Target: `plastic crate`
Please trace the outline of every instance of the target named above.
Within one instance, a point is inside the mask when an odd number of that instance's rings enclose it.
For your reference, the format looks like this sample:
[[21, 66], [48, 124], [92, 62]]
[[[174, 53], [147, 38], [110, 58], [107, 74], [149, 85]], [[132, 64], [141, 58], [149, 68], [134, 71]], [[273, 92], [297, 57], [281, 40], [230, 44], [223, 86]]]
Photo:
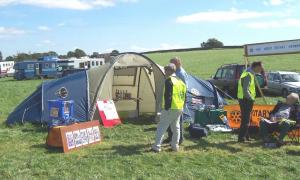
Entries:
[[225, 111], [221, 109], [216, 109], [214, 110], [210, 110], [209, 113], [210, 120], [210, 124], [224, 124], [220, 117], [222, 116], [226, 116], [227, 118], [227, 111]]
[[208, 124], [210, 124], [209, 112], [205, 110], [201, 111], [196, 111], [195, 114], [195, 122], [193, 122], [201, 125], [204, 126]]
[[227, 116], [227, 112], [221, 109], [217, 109], [213, 110], [208, 110], [196, 111], [195, 116], [195, 123], [197, 123], [203, 126], [210, 124], [224, 124], [220, 117], [221, 115]]

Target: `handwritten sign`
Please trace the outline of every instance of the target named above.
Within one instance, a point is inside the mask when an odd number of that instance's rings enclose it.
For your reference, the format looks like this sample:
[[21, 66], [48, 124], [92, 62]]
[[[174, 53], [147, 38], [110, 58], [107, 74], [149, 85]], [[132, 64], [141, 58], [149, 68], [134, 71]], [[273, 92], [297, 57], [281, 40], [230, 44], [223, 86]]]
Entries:
[[245, 56], [255, 56], [272, 55], [289, 54], [300, 53], [300, 39], [295, 40], [280, 41], [274, 42], [261, 43], [253, 44], [248, 44], [244, 46], [245, 52]]
[[102, 139], [101, 132], [100, 134], [99, 121], [97, 120], [93, 121], [87, 122], [61, 127], [60, 130], [61, 137], [62, 139], [63, 151], [66, 152], [85, 146], [97, 143], [99, 143]]

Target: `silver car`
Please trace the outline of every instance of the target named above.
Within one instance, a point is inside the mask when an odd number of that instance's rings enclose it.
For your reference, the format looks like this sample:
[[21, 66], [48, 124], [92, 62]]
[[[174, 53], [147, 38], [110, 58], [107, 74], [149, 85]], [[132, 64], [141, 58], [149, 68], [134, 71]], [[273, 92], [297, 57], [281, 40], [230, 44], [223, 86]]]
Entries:
[[278, 71], [274, 72], [269, 72], [268, 75], [268, 87], [267, 92], [276, 95], [280, 95], [284, 97], [286, 97], [288, 94], [293, 92], [296, 93], [300, 94], [300, 77], [299, 73], [282, 71]]

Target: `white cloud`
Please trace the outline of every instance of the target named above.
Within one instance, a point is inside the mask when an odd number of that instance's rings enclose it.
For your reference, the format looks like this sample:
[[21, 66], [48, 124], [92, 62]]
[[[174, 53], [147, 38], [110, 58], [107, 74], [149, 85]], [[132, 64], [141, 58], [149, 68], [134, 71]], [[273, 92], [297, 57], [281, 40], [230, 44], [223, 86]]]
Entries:
[[264, 5], [269, 6], [288, 6], [296, 3], [300, 1], [296, 0], [264, 0], [263, 3]]
[[63, 9], [82, 10], [87, 10], [92, 9], [96, 7], [108, 7], [115, 6], [115, 4], [119, 2], [126, 3], [136, 2], [138, 0], [0, 0], [0, 6], [15, 5], [27, 5], [40, 7], [47, 8], [59, 8]]
[[38, 26], [38, 30], [45, 31], [50, 31], [51, 29], [47, 26]]
[[43, 43], [46, 44], [51, 44], [53, 42], [49, 40], [44, 40]]
[[58, 23], [57, 26], [62, 27], [66, 25], [64, 22], [60, 22], [62, 23]]
[[11, 28], [3, 27], [0, 26], [0, 37], [5, 37], [19, 35], [25, 34], [25, 31], [20, 29], [15, 28]]
[[264, 5], [268, 5], [267, 6], [269, 5], [276, 6], [282, 5], [287, 1], [285, 0], [266, 0], [268, 1], [263, 1]]
[[210, 11], [197, 13], [183, 16], [177, 17], [176, 22], [179, 23], [188, 23], [207, 22], [215, 22], [234, 21], [246, 19], [250, 19], [264, 17], [272, 16], [274, 14], [270, 12], [262, 12], [243, 10], [239, 10], [232, 8], [234, 9], [232, 9], [228, 11]]
[[300, 28], [300, 19], [288, 18], [290, 19], [278, 20], [274, 21], [258, 22], [254, 22], [245, 24], [246, 27], [253, 29], [263, 29], [280, 28], [285, 28], [289, 27], [294, 28]]

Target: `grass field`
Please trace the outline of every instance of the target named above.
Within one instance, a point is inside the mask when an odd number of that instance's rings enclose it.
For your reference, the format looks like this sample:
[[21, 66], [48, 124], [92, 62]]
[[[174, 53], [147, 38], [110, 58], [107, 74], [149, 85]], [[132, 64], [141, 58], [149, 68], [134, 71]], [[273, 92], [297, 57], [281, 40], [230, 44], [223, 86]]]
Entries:
[[[0, 179], [130, 179], [289, 179], [293, 180], [299, 179], [300, 171], [299, 167], [300, 161], [300, 146], [290, 145], [277, 149], [264, 149], [259, 141], [243, 144], [236, 144], [236, 135], [230, 134], [213, 133], [201, 140], [190, 140], [185, 132], [186, 140], [182, 147], [182, 151], [178, 153], [170, 152], [170, 148], [166, 146], [163, 152], [159, 154], [148, 152], [154, 139], [156, 125], [150, 121], [135, 121], [125, 120], [124, 124], [113, 129], [101, 129], [105, 136], [104, 141], [100, 144], [65, 154], [58, 150], [45, 148], [45, 139], [48, 131], [44, 127], [27, 124], [23, 126], [7, 127], [4, 123], [6, 118], [11, 111], [40, 84], [41, 80], [17, 81], [8, 78], [0, 80], [0, 170]], [[219, 50], [156, 54], [147, 55], [163, 66], [171, 57], [178, 56], [183, 59], [186, 70], [203, 78], [209, 78], [221, 64], [242, 62], [242, 50]], [[300, 71], [300, 56], [294, 55], [274, 56], [259, 59], [263, 60], [267, 69], [280, 70], [291, 70]], [[269, 98], [270, 101], [275, 102], [275, 98]]]

